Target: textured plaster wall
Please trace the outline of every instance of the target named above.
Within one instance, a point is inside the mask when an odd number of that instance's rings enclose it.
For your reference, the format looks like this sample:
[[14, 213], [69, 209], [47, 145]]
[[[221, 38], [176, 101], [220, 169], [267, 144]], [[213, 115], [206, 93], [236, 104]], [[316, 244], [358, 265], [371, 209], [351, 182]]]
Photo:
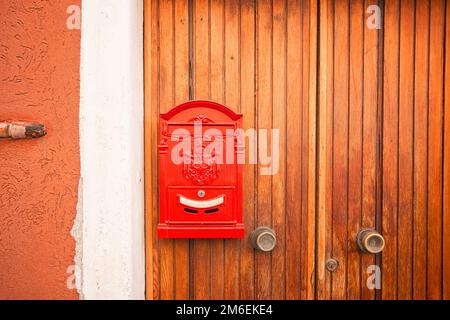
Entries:
[[80, 5], [80, 0], [0, 0], [0, 121], [8, 119], [35, 120], [46, 124], [49, 134], [45, 138], [32, 141], [0, 141], [0, 299], [26, 298], [53, 299], [65, 299], [78, 298], [77, 290], [68, 290], [67, 283], [70, 275], [66, 271], [74, 264], [75, 242], [70, 233], [76, 213], [78, 186], [80, 172], [79, 153], [79, 81], [80, 31], [66, 29], [67, 9], [69, 5]]

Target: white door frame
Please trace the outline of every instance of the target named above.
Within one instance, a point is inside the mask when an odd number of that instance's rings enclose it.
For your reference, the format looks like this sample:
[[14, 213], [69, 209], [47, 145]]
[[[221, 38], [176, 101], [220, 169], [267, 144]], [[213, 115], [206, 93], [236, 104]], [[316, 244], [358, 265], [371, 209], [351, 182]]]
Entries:
[[75, 261], [77, 273], [77, 285], [81, 299], [145, 299], [145, 249], [144, 226], [144, 157], [143, 114], [144, 110], [143, 91], [143, 0], [88, 0], [82, 2], [82, 10], [80, 102], [80, 126], [81, 172], [78, 212], [73, 232], [77, 245]]

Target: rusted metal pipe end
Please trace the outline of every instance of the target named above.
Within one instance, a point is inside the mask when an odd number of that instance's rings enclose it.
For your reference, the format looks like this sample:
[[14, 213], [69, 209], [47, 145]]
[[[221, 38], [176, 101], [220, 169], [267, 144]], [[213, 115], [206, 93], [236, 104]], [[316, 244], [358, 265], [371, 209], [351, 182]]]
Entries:
[[45, 126], [41, 124], [37, 123], [32, 123], [16, 121], [5, 121], [0, 123], [0, 138], [19, 139], [34, 139], [43, 137], [47, 134]]
[[359, 248], [362, 252], [368, 253], [377, 254], [383, 251], [385, 247], [385, 240], [383, 236], [376, 231], [372, 229], [363, 229], [358, 232], [357, 238], [357, 244]]
[[25, 136], [28, 138], [39, 138], [44, 136], [47, 134], [45, 126], [41, 124], [30, 124], [26, 126]]

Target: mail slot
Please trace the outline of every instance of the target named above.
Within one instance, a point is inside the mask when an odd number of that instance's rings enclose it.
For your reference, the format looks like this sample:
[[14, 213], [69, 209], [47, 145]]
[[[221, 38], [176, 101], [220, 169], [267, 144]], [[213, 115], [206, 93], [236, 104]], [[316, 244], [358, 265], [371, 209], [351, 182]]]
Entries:
[[158, 227], [158, 237], [163, 238], [244, 238], [244, 227], [242, 221], [242, 166], [245, 149], [242, 137], [242, 115], [234, 112], [230, 109], [220, 104], [209, 101], [191, 101], [175, 107], [168, 112], [160, 115], [159, 131], [160, 137], [158, 148], [159, 154], [159, 177], [160, 221]]

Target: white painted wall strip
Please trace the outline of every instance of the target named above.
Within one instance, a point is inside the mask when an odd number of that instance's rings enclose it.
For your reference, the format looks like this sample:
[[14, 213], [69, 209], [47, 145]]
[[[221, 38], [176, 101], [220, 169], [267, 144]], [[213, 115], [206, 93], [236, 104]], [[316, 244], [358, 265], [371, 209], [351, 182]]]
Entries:
[[81, 174], [82, 180], [79, 209], [77, 223], [81, 225], [82, 233], [77, 240], [77, 255], [76, 260], [82, 276], [80, 290], [84, 299], [143, 299], [145, 295], [144, 209], [143, 98], [143, 0], [88, 0], [82, 2], [81, 98], [80, 115]]

